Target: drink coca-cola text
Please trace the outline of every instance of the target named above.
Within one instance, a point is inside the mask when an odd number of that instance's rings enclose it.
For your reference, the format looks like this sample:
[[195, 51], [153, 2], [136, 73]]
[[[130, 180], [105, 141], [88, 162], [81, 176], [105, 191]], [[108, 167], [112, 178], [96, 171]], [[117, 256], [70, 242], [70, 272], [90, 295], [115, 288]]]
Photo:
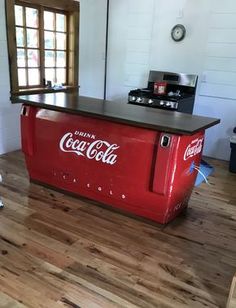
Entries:
[[79, 140], [77, 136], [87, 137], [91, 139], [95, 139], [95, 135], [91, 135], [93, 137], [89, 137], [90, 135], [84, 135], [76, 133], [67, 132], [61, 139], [59, 145], [60, 149], [64, 152], [70, 152], [74, 153], [79, 156], [83, 156], [89, 159], [93, 159], [97, 161], [108, 164], [112, 165], [117, 162], [117, 154], [113, 153], [120, 147], [116, 144], [110, 144], [109, 142], [101, 140], [94, 140], [91, 142], [84, 140]]
[[191, 157], [192, 157], [198, 154], [202, 151], [203, 145], [203, 140], [205, 139], [201, 138], [196, 138], [198, 139], [193, 140], [187, 147], [184, 154], [184, 159], [185, 161]]

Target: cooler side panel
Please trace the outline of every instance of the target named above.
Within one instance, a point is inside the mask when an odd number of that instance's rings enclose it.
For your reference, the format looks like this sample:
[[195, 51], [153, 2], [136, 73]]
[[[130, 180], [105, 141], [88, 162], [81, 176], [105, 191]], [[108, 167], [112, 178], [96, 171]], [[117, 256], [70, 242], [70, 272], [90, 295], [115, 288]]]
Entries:
[[179, 214], [188, 204], [189, 199], [193, 190], [198, 171], [196, 170], [199, 166], [201, 161], [203, 148], [204, 144], [204, 130], [191, 136], [179, 136], [179, 142], [176, 148], [176, 152], [174, 165], [173, 170], [175, 170], [172, 176], [171, 185], [171, 201], [168, 210], [166, 221], [167, 222], [171, 220]]

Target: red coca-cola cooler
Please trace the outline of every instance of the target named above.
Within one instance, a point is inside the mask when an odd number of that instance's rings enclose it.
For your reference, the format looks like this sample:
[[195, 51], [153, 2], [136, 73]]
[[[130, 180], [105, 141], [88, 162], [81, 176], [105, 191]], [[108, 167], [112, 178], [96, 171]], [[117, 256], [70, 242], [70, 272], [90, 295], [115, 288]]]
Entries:
[[187, 135], [175, 134], [122, 124], [86, 116], [67, 113], [25, 105], [22, 107], [21, 120], [22, 146], [30, 179], [70, 193], [86, 197], [99, 202], [164, 224], [173, 219], [186, 207], [193, 188], [197, 172], [194, 168], [200, 163], [204, 139], [204, 131], [197, 132], [193, 135]]

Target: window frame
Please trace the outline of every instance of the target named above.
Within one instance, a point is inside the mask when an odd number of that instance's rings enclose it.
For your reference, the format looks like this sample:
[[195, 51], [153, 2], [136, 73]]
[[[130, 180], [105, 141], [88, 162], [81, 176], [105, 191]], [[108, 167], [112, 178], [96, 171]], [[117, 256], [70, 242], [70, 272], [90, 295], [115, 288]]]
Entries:
[[[67, 91], [73, 89], [78, 88], [78, 76], [79, 54], [79, 17], [80, 9], [79, 2], [72, 0], [5, 0], [6, 17], [7, 35], [8, 49], [11, 89], [11, 94], [15, 95], [50, 92], [61, 91]], [[40, 10], [39, 35], [39, 45], [41, 45], [40, 49], [44, 49], [43, 43], [41, 37], [40, 32], [45, 30], [40, 28], [43, 24], [43, 15], [42, 13], [43, 9], [55, 12], [60, 12], [67, 15], [67, 67], [66, 74], [68, 85], [60, 89], [55, 90], [54, 88], [40, 87], [31, 86], [23, 89], [18, 85], [17, 60], [16, 29], [15, 20], [15, 13], [14, 6], [17, 5], [22, 5], [30, 7], [36, 7]], [[42, 53], [40, 53], [40, 66], [45, 64]], [[42, 75], [40, 79], [42, 84]]]

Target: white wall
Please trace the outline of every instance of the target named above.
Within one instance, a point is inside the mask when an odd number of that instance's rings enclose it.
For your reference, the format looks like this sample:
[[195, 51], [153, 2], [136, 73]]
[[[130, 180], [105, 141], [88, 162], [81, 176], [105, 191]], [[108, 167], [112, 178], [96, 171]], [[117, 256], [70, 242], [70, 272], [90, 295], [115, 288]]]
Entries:
[[0, 154], [12, 151], [20, 148], [20, 136], [19, 115], [20, 105], [12, 105], [9, 100], [10, 84], [9, 77], [8, 56], [6, 36], [5, 15], [4, 0], [0, 0]]
[[229, 160], [230, 149], [229, 144], [229, 136], [232, 135], [232, 131], [236, 124], [236, 36], [236, 2], [231, 0], [222, 1], [218, 0], [210, 0], [211, 8], [208, 19], [209, 21], [206, 29], [207, 39], [203, 61], [203, 68], [201, 76], [201, 82], [198, 93], [195, 113], [221, 118], [221, 124], [207, 131], [207, 140], [206, 151], [207, 155]]
[[104, 94], [104, 83], [105, 61], [105, 42], [106, 20], [106, 0], [80, 0], [80, 40], [79, 73], [80, 95], [81, 95], [99, 98], [103, 98]]
[[[111, 0], [110, 15], [109, 57], [107, 94], [109, 99], [127, 101], [127, 94], [130, 88], [146, 86], [149, 70], [152, 69], [179, 72], [195, 73], [199, 75], [199, 79], [194, 112], [196, 114], [221, 118], [221, 124], [207, 130], [204, 154], [218, 158], [228, 160], [230, 152], [229, 138], [236, 123], [236, 13], [236, 2], [232, 0], [181, 0]], [[171, 28], [177, 23], [181, 23], [185, 25], [187, 32], [186, 37], [183, 41], [176, 43], [170, 37]]]
[[109, 35], [108, 68], [107, 98], [113, 100], [122, 100], [127, 103], [127, 95], [130, 89], [137, 87], [142, 87], [146, 86], [150, 65], [150, 55], [152, 39], [152, 34], [154, 18], [153, 10], [156, 0], [137, 1], [133, 0], [110, 0], [110, 12]]

